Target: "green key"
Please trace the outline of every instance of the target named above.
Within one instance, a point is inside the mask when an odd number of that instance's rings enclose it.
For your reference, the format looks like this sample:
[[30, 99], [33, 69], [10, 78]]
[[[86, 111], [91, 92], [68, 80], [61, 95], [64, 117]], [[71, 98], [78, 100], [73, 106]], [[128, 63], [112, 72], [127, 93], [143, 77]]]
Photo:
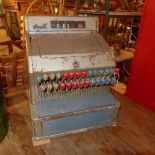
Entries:
[[58, 85], [59, 84], [55, 83], [53, 84], [54, 90], [58, 90]]

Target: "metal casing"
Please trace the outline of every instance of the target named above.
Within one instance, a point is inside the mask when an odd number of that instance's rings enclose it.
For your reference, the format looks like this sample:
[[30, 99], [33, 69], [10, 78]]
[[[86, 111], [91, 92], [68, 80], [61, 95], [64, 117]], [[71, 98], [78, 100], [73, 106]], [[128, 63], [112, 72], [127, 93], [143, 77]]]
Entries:
[[[114, 67], [115, 65], [114, 55], [113, 52], [103, 38], [103, 37], [98, 34], [98, 19], [93, 17], [46, 17], [27, 16], [25, 19], [25, 24], [26, 36], [28, 52], [29, 71], [30, 73], [37, 72], [61, 71], [65, 70], [80, 69], [98, 68], [103, 67], [101, 68], [108, 67]], [[68, 28], [62, 29], [50, 28], [50, 21], [54, 21], [52, 20], [57, 21], [61, 20], [66, 21], [76, 21], [76, 20], [85, 22], [85, 28], [75, 29], [76, 28], [66, 29]], [[74, 63], [78, 63], [79, 65], [77, 68]], [[38, 27], [37, 29], [36, 24]]]
[[[109, 92], [109, 85], [100, 87], [97, 86], [88, 88], [66, 91], [55, 91], [51, 93], [51, 98], [46, 94], [40, 93], [38, 85], [36, 82], [36, 77], [45, 74], [53, 74], [73, 71], [74, 72], [78, 71], [82, 72], [83, 70], [87, 71], [91, 69], [107, 69], [115, 67], [114, 53], [103, 38], [98, 32], [98, 19], [95, 17], [64, 17], [42, 16], [26, 16], [25, 21], [26, 41], [29, 72], [30, 89], [31, 111], [33, 130], [33, 135], [35, 139], [39, 139], [60, 136], [69, 133], [73, 133], [83, 131], [94, 128], [115, 124], [119, 106], [119, 104]], [[60, 83], [64, 79], [52, 82], [53, 85], [56, 82]], [[77, 79], [67, 79], [72, 82], [77, 81]], [[82, 79], [83, 80], [87, 80], [87, 77]]]

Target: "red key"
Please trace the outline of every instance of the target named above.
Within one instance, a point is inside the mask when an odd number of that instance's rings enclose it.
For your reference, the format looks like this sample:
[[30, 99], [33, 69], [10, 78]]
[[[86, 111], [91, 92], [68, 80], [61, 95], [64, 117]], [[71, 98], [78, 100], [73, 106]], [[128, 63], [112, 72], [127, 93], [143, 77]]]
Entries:
[[83, 71], [82, 74], [82, 78], [86, 77], [87, 76], [87, 72], [85, 71]]
[[63, 73], [63, 79], [67, 79], [69, 76], [67, 72]]
[[80, 78], [80, 72], [76, 72], [75, 75], [75, 76], [77, 79]]
[[67, 82], [69, 83], [66, 83], [66, 87], [67, 89], [71, 89], [72, 86], [71, 83]]
[[64, 90], [65, 88], [65, 83], [60, 83], [59, 86], [61, 90]]
[[70, 79], [73, 79], [74, 78], [74, 74], [75, 73], [71, 72], [69, 74]]
[[82, 87], [80, 88], [84, 87], [84, 82], [82, 81], [79, 82], [79, 87]]
[[90, 81], [88, 80], [86, 80], [84, 84], [85, 87], [89, 87], [90, 85]]
[[78, 89], [78, 82], [73, 82], [72, 85], [72, 87], [76, 89], [77, 87]]
[[120, 70], [119, 68], [115, 68], [115, 70], [114, 70], [116, 74], [119, 74]]

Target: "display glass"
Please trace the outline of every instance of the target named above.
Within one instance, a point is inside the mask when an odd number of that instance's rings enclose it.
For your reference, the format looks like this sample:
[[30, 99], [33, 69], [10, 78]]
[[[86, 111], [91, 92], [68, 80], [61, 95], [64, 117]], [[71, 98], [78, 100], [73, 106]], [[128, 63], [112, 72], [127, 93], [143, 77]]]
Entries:
[[54, 29], [84, 29], [85, 27], [85, 21], [51, 21], [51, 28]]

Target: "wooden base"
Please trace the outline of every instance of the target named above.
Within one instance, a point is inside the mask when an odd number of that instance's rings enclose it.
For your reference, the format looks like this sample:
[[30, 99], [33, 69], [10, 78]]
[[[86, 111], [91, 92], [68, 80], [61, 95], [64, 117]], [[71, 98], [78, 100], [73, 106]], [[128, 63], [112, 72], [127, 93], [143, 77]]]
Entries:
[[50, 139], [46, 139], [36, 140], [32, 137], [33, 146], [37, 146], [42, 145], [49, 143], [50, 143]]

